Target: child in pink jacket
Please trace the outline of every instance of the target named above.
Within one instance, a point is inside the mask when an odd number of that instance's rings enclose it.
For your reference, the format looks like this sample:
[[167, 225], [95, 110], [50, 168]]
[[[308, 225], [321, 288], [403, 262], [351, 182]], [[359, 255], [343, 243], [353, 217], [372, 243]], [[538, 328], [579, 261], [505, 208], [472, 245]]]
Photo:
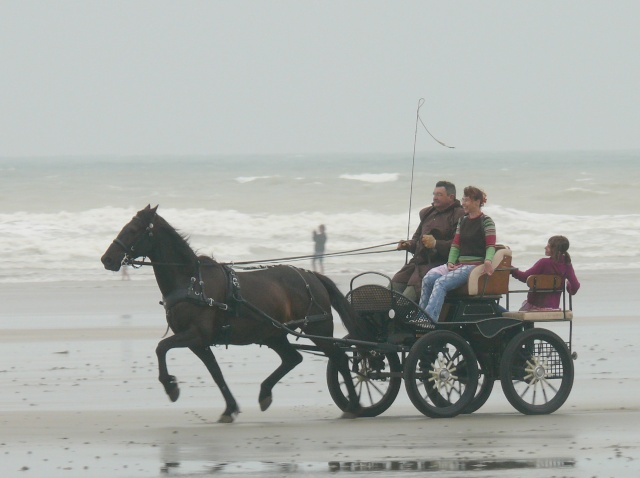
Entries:
[[[575, 274], [568, 251], [569, 247], [569, 242], [567, 238], [563, 236], [553, 236], [549, 240], [545, 248], [545, 257], [536, 262], [531, 268], [524, 272], [517, 269], [512, 270], [511, 275], [524, 283], [530, 275], [545, 274], [553, 274], [558, 275], [566, 279], [567, 285], [567, 293], [573, 295], [579, 290], [580, 284]], [[556, 293], [541, 293], [529, 292], [527, 298], [522, 304], [521, 311], [559, 310], [559, 305], [562, 291], [561, 290]]]

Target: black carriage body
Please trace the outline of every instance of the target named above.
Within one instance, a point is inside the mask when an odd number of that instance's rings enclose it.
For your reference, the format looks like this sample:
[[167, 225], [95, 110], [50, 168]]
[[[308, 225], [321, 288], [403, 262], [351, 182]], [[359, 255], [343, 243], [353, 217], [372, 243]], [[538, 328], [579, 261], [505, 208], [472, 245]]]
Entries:
[[[462, 294], [448, 294], [439, 322], [433, 323], [418, 305], [388, 287], [368, 284], [354, 289], [352, 280], [351, 289], [347, 297], [358, 316], [374, 331], [381, 349], [372, 344], [371, 350], [363, 353], [362, 347], [352, 357], [352, 370], [365, 386], [369, 378], [378, 382], [373, 385], [374, 390], [382, 381], [387, 385], [379, 402], [366, 409], [374, 416], [388, 409], [398, 392], [398, 377], [403, 377], [409, 395], [415, 406], [428, 417], [453, 417], [459, 413], [472, 413], [481, 407], [489, 397], [495, 381], [500, 381], [506, 397], [517, 410], [525, 414], [541, 414], [552, 413], [564, 403], [572, 387], [573, 371], [571, 348], [571, 332], [567, 343], [550, 330], [535, 328], [535, 321], [513, 317], [500, 306], [501, 295], [466, 296]], [[438, 368], [428, 355], [445, 343], [457, 350], [455, 354], [465, 358], [452, 366], [458, 376], [452, 388], [448, 383], [443, 389], [459, 391], [454, 401], [433, 391], [440, 375], [449, 373], [445, 366]], [[555, 379], [555, 384], [549, 386], [551, 397], [537, 391]], [[330, 381], [330, 388], [336, 402], [337, 386]], [[389, 358], [395, 353], [401, 357], [400, 364]], [[467, 386], [477, 390], [475, 396], [464, 390]], [[569, 320], [566, 310], [557, 320]], [[427, 373], [422, 365], [427, 362], [432, 365]], [[357, 364], [366, 362], [365, 371]], [[464, 362], [473, 361], [473, 368]], [[537, 395], [544, 395], [542, 401]], [[389, 345], [395, 348], [390, 352]]]

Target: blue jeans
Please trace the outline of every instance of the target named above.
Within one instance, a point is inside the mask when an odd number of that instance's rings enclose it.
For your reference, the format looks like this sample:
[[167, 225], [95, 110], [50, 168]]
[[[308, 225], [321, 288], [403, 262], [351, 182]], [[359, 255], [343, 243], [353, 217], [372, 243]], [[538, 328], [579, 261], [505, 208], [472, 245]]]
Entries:
[[465, 284], [471, 272], [475, 265], [463, 265], [452, 271], [448, 271], [447, 264], [430, 270], [423, 279], [422, 284], [422, 289], [419, 306], [426, 311], [427, 315], [435, 322], [437, 322], [446, 297], [447, 292]]

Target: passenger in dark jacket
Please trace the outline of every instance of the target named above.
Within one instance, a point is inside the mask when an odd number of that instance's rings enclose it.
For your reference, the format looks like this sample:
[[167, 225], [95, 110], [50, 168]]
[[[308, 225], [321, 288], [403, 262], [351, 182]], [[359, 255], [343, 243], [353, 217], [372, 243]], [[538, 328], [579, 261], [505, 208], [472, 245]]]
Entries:
[[447, 181], [438, 181], [433, 192], [433, 204], [420, 211], [420, 223], [411, 239], [400, 241], [397, 250], [407, 250], [413, 254], [413, 258], [392, 277], [392, 288], [414, 301], [418, 301], [422, 285], [422, 280], [428, 271], [447, 262], [449, 252], [459, 219], [465, 214], [460, 203], [456, 198], [456, 190], [455, 185]]

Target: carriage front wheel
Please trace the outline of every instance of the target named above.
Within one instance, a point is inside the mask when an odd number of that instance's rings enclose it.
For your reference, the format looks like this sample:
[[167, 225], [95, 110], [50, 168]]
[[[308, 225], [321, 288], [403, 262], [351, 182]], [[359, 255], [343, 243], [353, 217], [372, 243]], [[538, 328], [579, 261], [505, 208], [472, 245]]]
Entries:
[[[401, 387], [402, 377], [402, 367], [397, 353], [385, 353], [373, 350], [361, 350], [353, 349], [347, 351], [350, 373], [358, 395], [362, 409], [360, 416], [365, 417], [374, 417], [380, 415], [389, 408], [397, 396]], [[349, 403], [347, 390], [343, 378], [334, 362], [329, 360], [327, 368], [327, 381], [330, 394], [337, 406], [344, 411]]]
[[478, 377], [478, 388], [474, 396], [469, 405], [466, 406], [462, 413], [468, 414], [473, 413], [482, 407], [486, 402], [491, 394], [494, 384], [494, 379], [491, 375], [491, 361], [489, 356], [477, 354], [479, 368]]
[[574, 371], [573, 362], [568, 348], [565, 342], [556, 334], [547, 329], [533, 328], [520, 333], [511, 340], [504, 351], [500, 367], [501, 383], [505, 396], [514, 408], [524, 414], [531, 415], [552, 413], [564, 404], [570, 393], [574, 378]]
[[419, 339], [412, 347], [405, 361], [404, 376], [406, 389], [410, 399], [416, 408], [425, 415], [434, 418], [452, 417], [462, 412], [473, 400], [478, 384], [478, 367], [476, 357], [469, 344], [460, 336], [452, 332], [439, 330], [430, 332]]

